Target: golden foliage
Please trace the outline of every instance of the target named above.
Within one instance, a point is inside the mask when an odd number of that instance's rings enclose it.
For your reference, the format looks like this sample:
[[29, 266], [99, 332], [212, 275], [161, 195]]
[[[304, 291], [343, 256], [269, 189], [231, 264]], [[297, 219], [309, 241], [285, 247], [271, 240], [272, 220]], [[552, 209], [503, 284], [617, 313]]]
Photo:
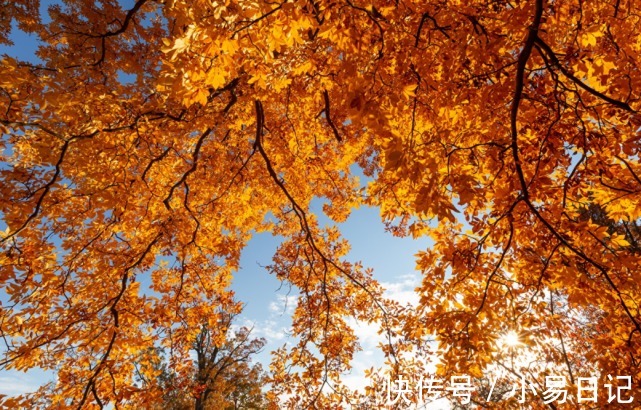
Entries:
[[[480, 374], [498, 359], [497, 340], [508, 331], [531, 332], [539, 363], [551, 362], [572, 379], [593, 369], [600, 375], [630, 375], [637, 387], [641, 376], [641, 281], [638, 220], [641, 216], [639, 21], [639, 1], [574, 2], [569, 0], [485, 1], [292, 0], [279, 2], [236, 0], [139, 0], [127, 11], [115, 1], [68, 0], [49, 9], [51, 19], [44, 24], [32, 2], [15, 2], [1, 15], [41, 38], [38, 66], [5, 55], [0, 62], [0, 120], [2, 153], [0, 211], [7, 228], [1, 236], [0, 281], [4, 291], [1, 334], [7, 343], [1, 367], [58, 369], [56, 383], [25, 399], [27, 404], [46, 402], [57, 408], [88, 408], [159, 400], [157, 391], [134, 386], [133, 368], [155, 344], [170, 345], [177, 361], [186, 358], [203, 316], [216, 323], [221, 312], [236, 309], [229, 286], [244, 246], [257, 231], [283, 236], [270, 272], [301, 291], [292, 329], [299, 343], [274, 353], [274, 393], [290, 398], [290, 406], [334, 408], [357, 398], [339, 382], [360, 344], [347, 318], [380, 324], [392, 372], [424, 370], [427, 336], [438, 339], [439, 374]], [[417, 255], [417, 267], [423, 274], [420, 306], [413, 312], [384, 299], [382, 288], [361, 265], [345, 261], [348, 245], [335, 227], [322, 227], [309, 206], [314, 197], [326, 200], [325, 213], [337, 224], [361, 204], [380, 206], [382, 219], [394, 234], [432, 237], [436, 245]], [[368, 177], [368, 188], [360, 190], [354, 164]], [[141, 275], [150, 278], [151, 292], [139, 287]], [[586, 211], [595, 206], [605, 214], [598, 218]]]

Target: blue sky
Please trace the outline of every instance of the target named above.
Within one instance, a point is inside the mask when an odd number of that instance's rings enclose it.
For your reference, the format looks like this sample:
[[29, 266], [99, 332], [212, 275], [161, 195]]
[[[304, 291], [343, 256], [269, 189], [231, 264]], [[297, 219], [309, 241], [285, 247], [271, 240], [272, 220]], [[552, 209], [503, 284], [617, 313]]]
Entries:
[[[295, 290], [283, 285], [266, 270], [279, 243], [279, 239], [268, 233], [255, 235], [242, 254], [240, 268], [236, 274], [232, 286], [239, 300], [245, 302], [245, 309], [239, 320], [238, 325], [253, 326], [255, 336], [267, 338], [268, 344], [263, 353], [257, 358], [266, 368], [269, 363], [269, 352], [287, 343], [287, 333], [291, 320], [291, 313], [295, 303]], [[362, 261], [364, 266], [374, 268], [374, 277], [388, 288], [388, 295], [403, 303], [417, 301], [413, 289], [419, 285], [420, 278], [415, 269], [414, 253], [429, 247], [429, 241], [394, 237], [385, 231], [377, 208], [361, 208], [354, 211], [349, 219], [339, 227], [352, 246], [348, 259], [352, 261]], [[363, 369], [384, 364], [382, 358], [376, 351], [378, 340], [375, 327], [359, 326], [358, 331], [362, 339], [363, 351], [356, 356], [353, 373], [346, 376], [346, 381], [354, 387], [363, 386], [365, 382]], [[0, 371], [0, 394], [10, 395], [28, 392], [52, 379], [53, 375], [36, 369], [25, 373], [13, 371]], [[0, 45], [0, 55], [6, 54], [18, 59], [36, 62], [37, 39], [21, 32], [15, 27], [12, 33], [13, 46]], [[54, 1], [41, 1], [42, 20], [47, 21], [46, 7]], [[314, 209], [320, 213], [320, 201], [316, 201]], [[328, 219], [321, 217], [321, 223], [329, 223]]]

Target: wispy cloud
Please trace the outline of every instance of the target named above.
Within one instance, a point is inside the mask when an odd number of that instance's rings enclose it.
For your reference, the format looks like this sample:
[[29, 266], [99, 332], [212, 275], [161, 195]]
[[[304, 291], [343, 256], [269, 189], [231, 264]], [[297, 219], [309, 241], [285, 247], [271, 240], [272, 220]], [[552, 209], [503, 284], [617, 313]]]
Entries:
[[280, 294], [276, 294], [276, 299], [270, 302], [269, 307], [269, 311], [273, 314], [283, 316], [288, 316], [288, 317], [292, 315], [296, 306], [296, 296]]
[[390, 282], [392, 281], [381, 282], [381, 284], [385, 290], [385, 295], [386, 297], [404, 305], [409, 304], [414, 307], [418, 305], [419, 297], [415, 290], [420, 285], [421, 275], [417, 272], [406, 274], [400, 276], [398, 281]]
[[34, 392], [41, 386], [52, 380], [54, 378], [51, 374], [39, 369], [35, 369], [25, 373], [16, 371], [6, 371], [0, 372], [0, 394], [11, 396], [19, 395]]

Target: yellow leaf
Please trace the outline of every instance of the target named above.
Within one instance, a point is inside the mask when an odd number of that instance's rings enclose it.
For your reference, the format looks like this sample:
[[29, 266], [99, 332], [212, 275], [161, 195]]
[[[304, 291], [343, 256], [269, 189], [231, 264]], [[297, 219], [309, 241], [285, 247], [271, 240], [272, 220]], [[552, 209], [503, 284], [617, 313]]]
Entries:
[[292, 69], [293, 74], [298, 75], [310, 72], [313, 67], [312, 63], [310, 61], [306, 61], [306, 62], [296, 68]]
[[611, 243], [620, 247], [626, 247], [630, 246], [630, 243], [621, 235], [613, 235], [610, 239]]
[[215, 88], [219, 88], [223, 87], [226, 83], [226, 78], [223, 72], [215, 69], [211, 69], [207, 74], [205, 81], [206, 84], [211, 86]]
[[408, 98], [408, 99], [415, 96], [415, 90], [419, 87], [415, 84], [413, 85], [408, 85], [403, 88], [403, 92], [404, 96]]

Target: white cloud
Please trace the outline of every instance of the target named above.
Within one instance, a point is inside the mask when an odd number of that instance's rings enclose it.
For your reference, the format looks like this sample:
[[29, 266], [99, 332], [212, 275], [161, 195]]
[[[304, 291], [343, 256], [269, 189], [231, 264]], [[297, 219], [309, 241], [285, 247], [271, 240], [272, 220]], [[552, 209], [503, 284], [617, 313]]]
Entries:
[[52, 375], [39, 369], [36, 369], [25, 373], [14, 371], [3, 371], [4, 374], [0, 375], [0, 394], [12, 396], [35, 392], [40, 386], [49, 382], [53, 379]]
[[276, 299], [271, 301], [269, 305], [269, 310], [273, 315], [275, 314], [281, 316], [287, 315], [288, 317], [292, 315], [296, 306], [296, 297], [291, 295], [276, 294]]
[[419, 297], [415, 290], [420, 284], [421, 277], [419, 273], [415, 272], [410, 274], [400, 275], [399, 281], [391, 282], [381, 282], [381, 286], [385, 289], [385, 296], [401, 304], [409, 304], [414, 307], [418, 305]]
[[261, 325], [255, 327], [255, 331], [258, 336], [264, 337], [271, 342], [278, 342], [286, 338], [287, 334], [287, 328], [281, 324], [276, 321], [272, 320], [266, 320], [259, 324]]
[[267, 341], [268, 345], [280, 343], [287, 337], [288, 327], [285, 325], [283, 320], [266, 319], [261, 321], [254, 321], [244, 317], [240, 326], [243, 326], [252, 329], [252, 337], [264, 337]]

